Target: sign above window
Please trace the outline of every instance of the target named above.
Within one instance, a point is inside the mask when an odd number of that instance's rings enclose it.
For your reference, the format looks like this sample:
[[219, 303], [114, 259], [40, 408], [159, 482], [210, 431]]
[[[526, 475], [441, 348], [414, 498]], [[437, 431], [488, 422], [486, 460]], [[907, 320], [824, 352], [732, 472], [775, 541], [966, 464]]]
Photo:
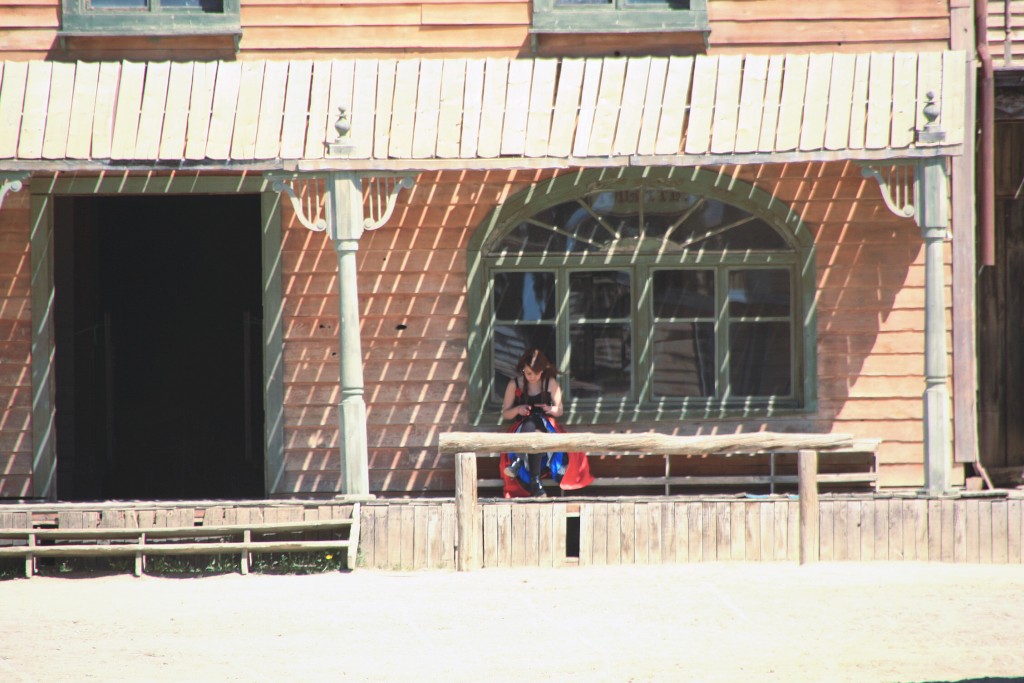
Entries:
[[123, 36], [228, 35], [237, 39], [240, 35], [240, 0], [62, 0], [62, 24], [60, 33], [61, 37], [94, 35]]
[[628, 32], [708, 31], [707, 0], [533, 0], [532, 31], [538, 33], [593, 33]]

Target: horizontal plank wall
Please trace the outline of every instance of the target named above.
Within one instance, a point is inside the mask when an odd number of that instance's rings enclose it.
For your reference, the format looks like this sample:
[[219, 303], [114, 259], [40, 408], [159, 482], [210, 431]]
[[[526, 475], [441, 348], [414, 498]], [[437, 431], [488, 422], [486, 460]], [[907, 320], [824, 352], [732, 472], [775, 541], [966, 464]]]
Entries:
[[987, 39], [996, 68], [1005, 67], [1019, 68], [1024, 62], [1024, 0], [977, 0], [986, 2], [987, 14]]
[[[911, 219], [898, 219], [884, 206], [876, 183], [861, 176], [858, 165], [838, 162], [772, 165], [722, 169], [769, 192], [798, 212], [816, 235], [819, 405], [815, 413], [765, 420], [674, 423], [643, 422], [598, 426], [593, 429], [654, 430], [670, 433], [711, 433], [723, 429], [836, 432], [883, 441], [879, 453], [881, 486], [920, 486], [923, 481], [922, 413], [924, 326], [924, 259], [920, 231]], [[387, 226], [362, 236], [359, 254], [359, 289], [367, 407], [371, 490], [386, 495], [439, 494], [454, 491], [454, 463], [435, 452], [438, 433], [468, 428], [467, 378], [466, 248], [470, 235], [496, 203], [549, 173], [494, 171], [420, 174], [414, 189], [402, 195], [397, 212]], [[285, 391], [286, 474], [279, 493], [335, 493], [339, 480], [336, 408], [338, 397], [336, 257], [326, 236], [303, 229], [286, 210], [284, 235]]]
[[32, 497], [32, 459], [33, 445], [31, 419], [32, 408], [31, 363], [32, 316], [31, 307], [29, 233], [30, 229], [30, 196], [27, 187], [19, 192], [8, 192], [0, 216], [0, 498]]
[[[612, 501], [575, 500], [535, 502], [482, 500], [479, 509], [480, 562], [483, 568], [664, 564], [735, 561], [797, 561], [799, 557], [798, 501], [782, 497], [758, 500], [677, 498], [623, 499]], [[1022, 562], [1022, 497], [1001, 498], [823, 497], [819, 517], [820, 561], [898, 561], [1018, 564]], [[422, 501], [414, 503], [371, 503], [362, 507], [359, 566], [386, 569], [452, 568], [454, 553], [454, 514], [451, 501]]]
[[[429, 0], [417, 2], [295, 2], [291, 0], [242, 0], [240, 56], [267, 58], [304, 57], [358, 53], [365, 56], [436, 55], [516, 56], [530, 53], [529, 3], [522, 0], [471, 2], [460, 0]], [[711, 51], [850, 51], [939, 49], [949, 45], [948, 1], [944, 0], [821, 0], [813, 3], [782, 0], [712, 0], [708, 3]], [[0, 0], [1, 54], [13, 59], [69, 56], [76, 59], [161, 59], [230, 58], [235, 49], [231, 38], [190, 37], [174, 38], [70, 38], [66, 51], [58, 39], [60, 13], [58, 0]], [[557, 36], [543, 37], [538, 46], [544, 54], [606, 54], [619, 53], [674, 54], [700, 52], [702, 40], [691, 34], [646, 34], [638, 41], [634, 35], [584, 35], [570, 40]]]

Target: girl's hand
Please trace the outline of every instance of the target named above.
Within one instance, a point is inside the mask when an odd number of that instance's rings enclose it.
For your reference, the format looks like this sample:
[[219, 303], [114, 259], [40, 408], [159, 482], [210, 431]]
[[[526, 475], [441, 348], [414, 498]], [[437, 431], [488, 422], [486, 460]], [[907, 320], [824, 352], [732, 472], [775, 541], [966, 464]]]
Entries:
[[522, 405], [518, 407], [518, 415], [523, 416], [528, 416], [530, 413], [530, 405]]

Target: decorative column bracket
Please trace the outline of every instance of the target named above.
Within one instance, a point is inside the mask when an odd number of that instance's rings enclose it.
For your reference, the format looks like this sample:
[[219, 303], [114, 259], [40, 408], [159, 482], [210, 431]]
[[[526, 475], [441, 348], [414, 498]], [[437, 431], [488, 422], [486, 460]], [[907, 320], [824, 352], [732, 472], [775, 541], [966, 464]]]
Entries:
[[[268, 172], [263, 175], [272, 183], [272, 188], [275, 192], [287, 194], [296, 217], [303, 226], [314, 232], [324, 232], [328, 226], [328, 222], [324, 214], [323, 201], [321, 200], [320, 179], [314, 176], [302, 176], [295, 174]], [[296, 185], [305, 188], [304, 196], [300, 197], [295, 189]]]
[[888, 209], [894, 214], [900, 217], [907, 218], [914, 217], [916, 200], [915, 194], [914, 173], [915, 169], [913, 163], [902, 163], [883, 165], [864, 163], [861, 170], [862, 176], [874, 179], [880, 187], [883, 199]]
[[368, 196], [364, 196], [365, 207], [369, 215], [363, 221], [364, 230], [376, 230], [385, 224], [391, 217], [396, 207], [398, 196], [402, 189], [411, 189], [414, 185], [414, 176], [405, 176], [401, 178], [394, 176], [369, 176], [364, 178], [367, 183]]
[[26, 172], [18, 172], [8, 173], [0, 173], [0, 208], [2, 208], [5, 198], [8, 192], [18, 192], [22, 190], [24, 186], [24, 181], [28, 179], [31, 173]]

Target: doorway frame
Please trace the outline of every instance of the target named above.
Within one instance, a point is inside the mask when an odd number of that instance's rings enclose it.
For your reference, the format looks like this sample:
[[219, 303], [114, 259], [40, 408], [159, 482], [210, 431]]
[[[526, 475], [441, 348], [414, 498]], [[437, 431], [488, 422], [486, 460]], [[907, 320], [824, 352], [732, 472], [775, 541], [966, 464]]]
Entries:
[[284, 470], [284, 391], [281, 197], [262, 176], [205, 176], [199, 173], [157, 175], [152, 172], [134, 175], [127, 171], [118, 174], [87, 177], [34, 177], [31, 182], [30, 219], [31, 295], [32, 325], [31, 356], [33, 464], [33, 498], [57, 501], [57, 453], [55, 412], [54, 293], [54, 197], [64, 195], [105, 196], [210, 195], [259, 194], [261, 207], [261, 256], [263, 321], [264, 497], [273, 494]]

